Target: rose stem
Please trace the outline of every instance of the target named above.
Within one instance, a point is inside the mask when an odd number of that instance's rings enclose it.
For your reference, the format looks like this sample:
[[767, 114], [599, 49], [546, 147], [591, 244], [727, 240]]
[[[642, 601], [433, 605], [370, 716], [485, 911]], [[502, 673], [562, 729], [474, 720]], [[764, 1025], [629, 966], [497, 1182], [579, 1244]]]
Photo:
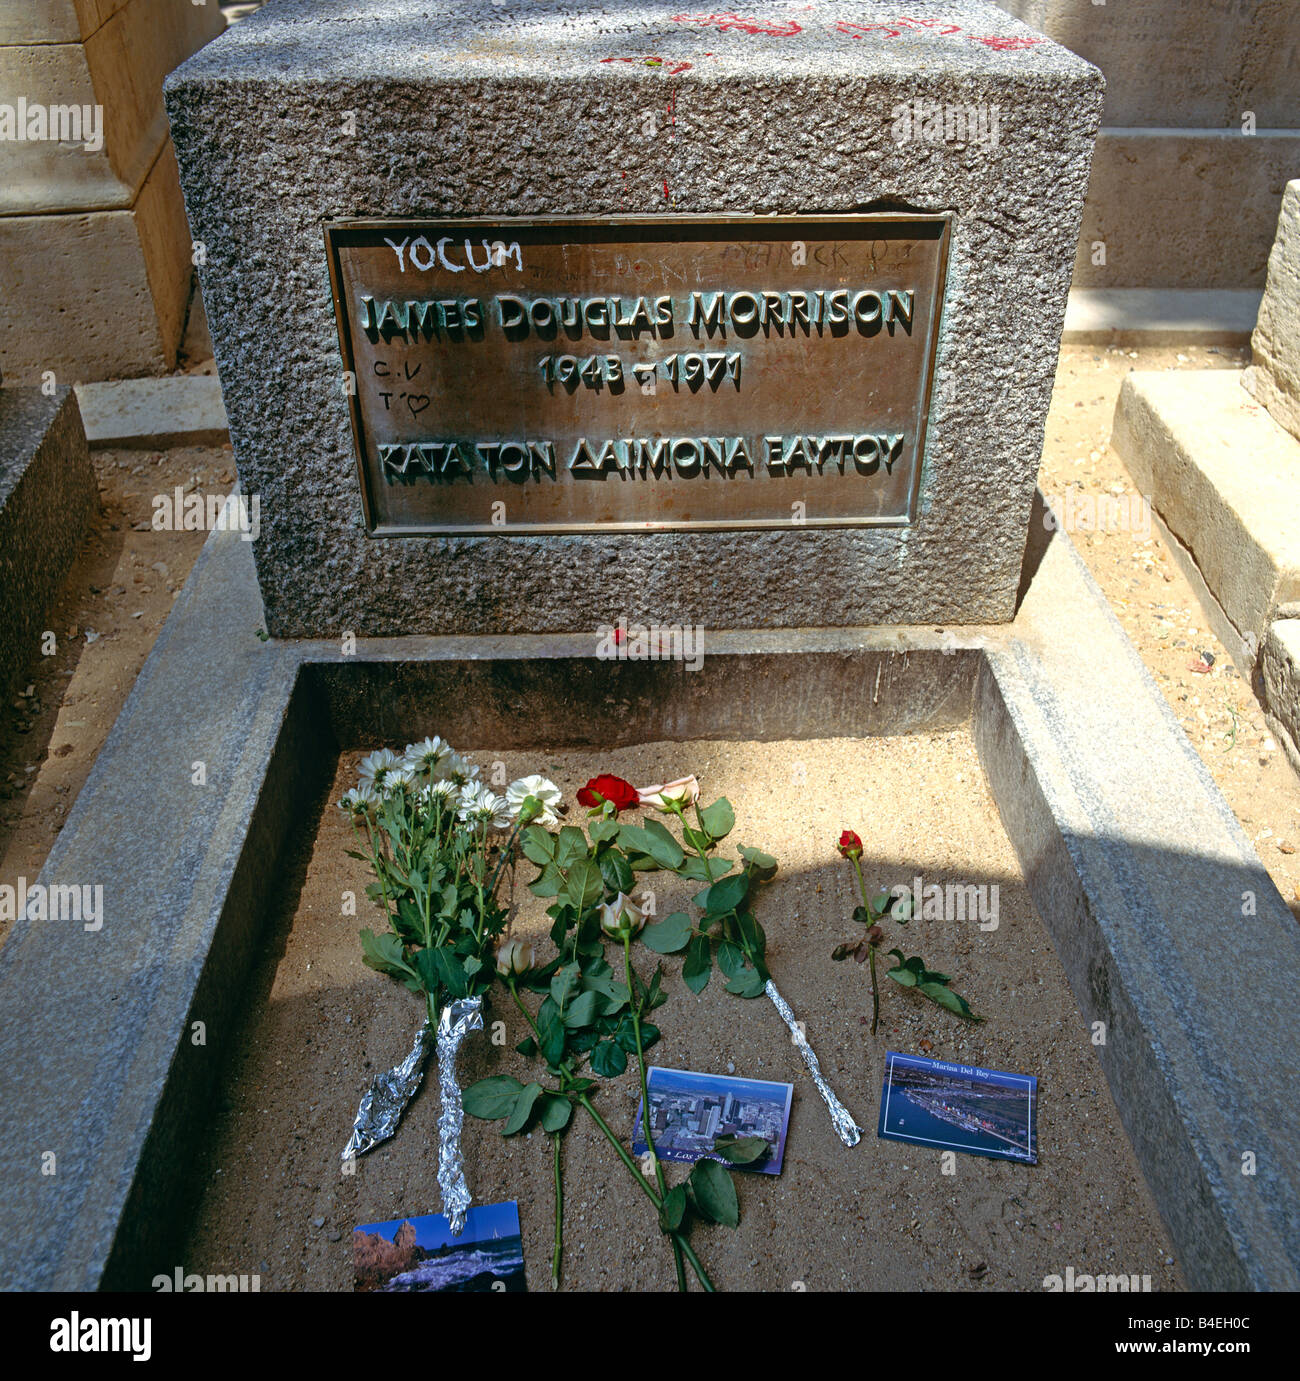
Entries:
[[559, 1290], [562, 1252], [562, 1230], [563, 1196], [560, 1162], [560, 1134], [556, 1133], [552, 1135], [555, 1200], [555, 1236], [552, 1260], [552, 1288]]
[[[653, 1162], [660, 1198], [666, 1198], [667, 1188], [663, 1170], [652, 1140], [649, 1106], [647, 1074], [639, 1015], [633, 996], [634, 992], [630, 954], [631, 936], [624, 936], [625, 980], [629, 995], [629, 1009], [632, 1017], [641, 1083], [643, 1132], [648, 1152]], [[684, 1292], [688, 1289], [681, 1249], [677, 1238], [674, 1234], [671, 1239], [679, 1291]]]
[[[653, 1188], [643, 1176], [635, 1163], [584, 1093], [578, 1096], [578, 1100], [593, 1118], [644, 1192], [658, 1210], [663, 1206]], [[672, 1234], [680, 1243], [682, 1251], [698, 1277], [703, 1288], [708, 1292], [716, 1292], [713, 1284], [688, 1241], [679, 1234]]]
[[[876, 947], [868, 941], [870, 954], [870, 965], [872, 985], [873, 1008], [872, 1035], [875, 1036], [877, 1031], [879, 1005], [876, 958]], [[871, 909], [868, 901], [860, 859], [853, 859], [864, 907], [871, 921]]]

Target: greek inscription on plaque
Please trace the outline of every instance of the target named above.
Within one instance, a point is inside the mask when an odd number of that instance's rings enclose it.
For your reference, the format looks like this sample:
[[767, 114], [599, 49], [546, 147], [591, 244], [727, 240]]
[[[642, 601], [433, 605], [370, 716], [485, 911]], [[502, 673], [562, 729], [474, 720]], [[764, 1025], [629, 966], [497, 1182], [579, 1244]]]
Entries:
[[942, 216], [815, 216], [333, 222], [326, 226], [326, 242], [367, 531], [375, 536], [903, 525], [914, 518], [946, 268], [950, 222]]

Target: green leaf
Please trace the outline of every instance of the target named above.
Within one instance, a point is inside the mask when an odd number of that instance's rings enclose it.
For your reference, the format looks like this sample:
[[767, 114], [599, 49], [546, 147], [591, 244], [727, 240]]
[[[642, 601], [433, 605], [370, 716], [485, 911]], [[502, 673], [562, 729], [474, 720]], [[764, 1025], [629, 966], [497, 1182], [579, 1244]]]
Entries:
[[549, 988], [550, 996], [561, 1009], [577, 988], [581, 979], [581, 969], [577, 963], [571, 963], [561, 968], [553, 975]]
[[973, 1013], [965, 999], [944, 984], [928, 982], [924, 982], [916, 986], [918, 991], [934, 1002], [968, 1021], [979, 1022], [985, 1019]]
[[739, 1218], [738, 1202], [734, 1185], [728, 1171], [717, 1161], [705, 1159], [696, 1162], [689, 1177], [695, 1201], [702, 1215], [710, 1221], [733, 1227], [737, 1226]]
[[726, 837], [734, 827], [735, 821], [734, 811], [729, 801], [724, 796], [698, 812], [704, 827], [715, 841], [719, 841]]
[[768, 1155], [771, 1149], [770, 1143], [762, 1137], [754, 1136], [738, 1138], [730, 1134], [717, 1137], [712, 1150], [732, 1164], [743, 1165], [755, 1163]]
[[871, 924], [871, 916], [866, 907], [859, 905], [854, 907], [852, 914], [852, 919], [856, 922], [866, 925]]
[[561, 896], [580, 913], [603, 897], [604, 883], [600, 867], [592, 860], [584, 857], [572, 864]]
[[557, 1065], [563, 1057], [566, 1038], [565, 1029], [558, 1006], [549, 996], [543, 1002], [539, 1010], [537, 1022], [540, 1039], [539, 1045], [542, 1057], [548, 1065]]
[[611, 816], [594, 820], [588, 825], [588, 832], [593, 843], [601, 843], [614, 838], [618, 835], [620, 827], [616, 817]]
[[642, 931], [641, 940], [653, 952], [661, 954], [677, 953], [689, 943], [693, 929], [690, 916], [684, 912], [675, 912], [666, 917], [661, 923], [648, 926]]
[[707, 936], [695, 936], [689, 944], [683, 970], [683, 980], [693, 993], [698, 995], [707, 985], [711, 973], [712, 961], [710, 942]]
[[762, 994], [765, 990], [766, 980], [762, 972], [753, 968], [747, 968], [744, 972], [726, 984], [726, 991], [743, 998], [752, 998]]
[[658, 964], [649, 986], [644, 1010], [648, 1012], [653, 1010], [667, 1001], [667, 994], [662, 991], [662, 965]]
[[558, 1133], [569, 1123], [572, 1112], [572, 1105], [568, 1098], [547, 1092], [542, 1095], [540, 1120], [543, 1131], [553, 1134]]
[[462, 1096], [462, 1105], [466, 1114], [486, 1120], [497, 1120], [511, 1115], [523, 1086], [517, 1079], [507, 1075], [497, 1075], [480, 1080], [466, 1088]]
[[546, 898], [559, 896], [565, 885], [565, 876], [554, 862], [548, 862], [539, 877], [528, 884], [529, 890], [539, 897]]
[[563, 1022], [567, 1028], [580, 1028], [591, 1024], [599, 1014], [598, 1005], [601, 1001], [600, 995], [594, 991], [585, 991], [571, 1001], [563, 1013]]
[[376, 970], [395, 976], [417, 976], [411, 965], [406, 962], [402, 943], [398, 936], [389, 931], [377, 936], [368, 928], [359, 932], [363, 951], [363, 963]]
[[467, 997], [469, 990], [468, 977], [462, 964], [453, 952], [445, 948], [421, 951], [419, 958], [423, 960], [424, 956], [431, 953], [437, 966], [438, 974], [443, 984], [454, 998]]
[[423, 922], [418, 908], [414, 902], [408, 898], [404, 897], [398, 901], [397, 914], [393, 922], [394, 928], [400, 935], [402, 939], [408, 942], [417, 942], [423, 940]]
[[530, 1118], [534, 1105], [543, 1091], [538, 1083], [530, 1083], [524, 1087], [518, 1095], [511, 1113], [502, 1131], [502, 1136], [510, 1136], [522, 1130]]
[[892, 899], [892, 894], [886, 890], [874, 895], [871, 899], [870, 907], [873, 918], [878, 919], [885, 915]]
[[706, 860], [694, 855], [687, 857], [682, 865], [676, 870], [679, 876], [695, 881], [710, 882], [717, 881], [729, 872], [735, 866], [734, 861], [716, 857]]
[[718, 916], [727, 914], [735, 910], [744, 899], [748, 890], [750, 881], [747, 875], [742, 872], [722, 879], [694, 897], [695, 902], [710, 915]]
[[665, 1195], [659, 1214], [659, 1225], [664, 1233], [673, 1233], [680, 1227], [687, 1207], [687, 1198], [685, 1185], [677, 1185]]
[[746, 967], [744, 954], [739, 945], [729, 940], [724, 939], [719, 943], [717, 953], [717, 963], [720, 970], [729, 980], [737, 978], [745, 972]]
[[565, 825], [560, 830], [555, 849], [554, 860], [561, 869], [567, 869], [578, 860], [586, 857], [588, 850], [587, 838], [581, 829], [571, 825]]
[[617, 1077], [625, 1071], [627, 1066], [627, 1053], [616, 1042], [605, 1040], [595, 1045], [590, 1056], [591, 1067], [594, 1073], [603, 1078]]
[[738, 912], [737, 919], [741, 944], [750, 959], [761, 967], [761, 961], [765, 958], [766, 938], [762, 927], [750, 911]]
[[609, 1015], [621, 1009], [629, 1000], [628, 990], [624, 984], [619, 983], [610, 976], [588, 974], [583, 976], [582, 985], [583, 990], [599, 997], [597, 1009], [600, 1015]]
[[778, 869], [778, 862], [776, 858], [758, 849], [741, 845], [738, 849], [754, 879], [759, 882], [769, 881], [775, 874]]
[[525, 828], [521, 836], [521, 847], [524, 854], [529, 860], [542, 867], [553, 860], [556, 846], [555, 838], [543, 826], [532, 824]]
[[695, 851], [697, 855], [705, 855], [713, 848], [714, 842], [711, 836], [704, 830], [698, 830], [683, 824], [683, 841], [687, 847]]
[[626, 856], [619, 849], [611, 847], [602, 851], [598, 857], [599, 869], [606, 888], [612, 892], [629, 894], [635, 885], [635, 876]]
[[619, 832], [619, 843], [629, 854], [644, 855], [651, 858], [661, 867], [676, 869], [682, 862], [686, 855], [677, 841], [658, 821], [651, 820], [643, 827], [628, 825], [621, 826]]

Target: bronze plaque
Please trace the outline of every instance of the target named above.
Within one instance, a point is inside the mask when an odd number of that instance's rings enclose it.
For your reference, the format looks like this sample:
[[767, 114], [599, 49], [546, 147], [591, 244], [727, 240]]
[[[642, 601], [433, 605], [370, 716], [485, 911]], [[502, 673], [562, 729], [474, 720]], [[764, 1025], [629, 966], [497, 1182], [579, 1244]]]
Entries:
[[669, 217], [337, 222], [326, 225], [326, 240], [367, 528], [373, 536], [906, 525], [914, 516], [946, 266], [950, 222], [943, 216], [842, 215], [787, 217]]

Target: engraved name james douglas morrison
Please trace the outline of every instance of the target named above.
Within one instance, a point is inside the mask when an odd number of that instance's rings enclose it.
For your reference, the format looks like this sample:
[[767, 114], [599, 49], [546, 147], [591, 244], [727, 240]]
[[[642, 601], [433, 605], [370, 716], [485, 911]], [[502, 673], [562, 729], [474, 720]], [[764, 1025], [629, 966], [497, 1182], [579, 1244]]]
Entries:
[[[494, 329], [515, 343], [532, 339], [553, 352], [552, 340], [591, 340], [586, 353], [545, 353], [537, 358], [538, 381], [550, 394], [603, 389], [617, 396], [632, 383], [644, 394], [662, 387], [689, 399], [742, 388], [742, 351], [707, 347], [741, 342], [754, 336], [848, 338], [912, 332], [914, 289], [841, 289], [694, 292], [679, 300], [669, 296], [499, 296], [391, 301], [361, 296], [360, 327], [373, 343], [465, 342]], [[767, 474], [890, 474], [903, 453], [906, 434], [861, 428], [831, 433], [750, 436], [738, 435], [580, 437], [566, 441], [525, 437], [497, 440], [436, 437], [376, 446], [382, 472], [387, 481], [470, 482], [479, 473], [494, 481], [550, 477], [648, 479]], [[628, 360], [596, 344], [672, 337], [677, 323], [684, 324], [701, 347], [652, 360]], [[392, 395], [381, 387], [379, 396], [388, 412]], [[384, 378], [386, 365], [376, 364], [376, 374]]]

